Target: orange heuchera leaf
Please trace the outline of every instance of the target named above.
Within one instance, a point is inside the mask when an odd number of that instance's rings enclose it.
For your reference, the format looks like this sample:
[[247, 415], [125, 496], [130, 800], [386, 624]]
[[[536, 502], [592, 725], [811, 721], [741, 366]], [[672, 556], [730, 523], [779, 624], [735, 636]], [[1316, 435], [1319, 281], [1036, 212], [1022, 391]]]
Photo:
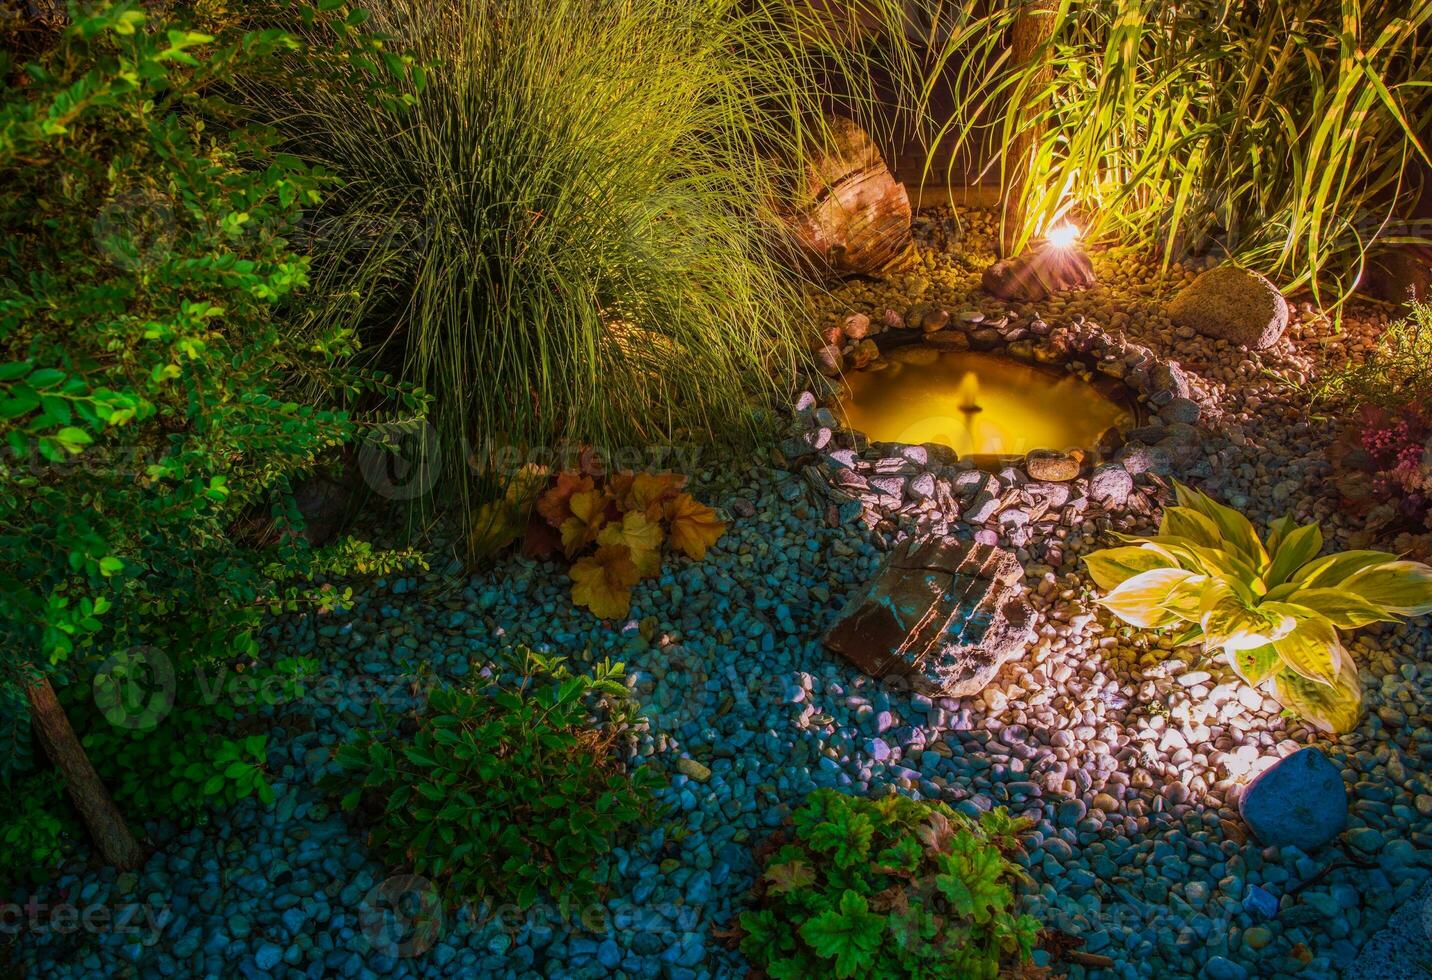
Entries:
[[632, 483], [629, 501], [624, 505], [624, 509], [644, 512], [653, 521], [661, 519], [663, 506], [679, 492], [685, 484], [686, 479], [683, 475], [674, 473], [656, 474], [642, 473], [635, 476]]
[[665, 504], [665, 513], [670, 525], [669, 537], [672, 544], [694, 560], [699, 560], [705, 557], [707, 549], [721, 537], [727, 525], [718, 519], [714, 510], [698, 502], [689, 493], [680, 493]]
[[664, 534], [659, 523], [648, 519], [644, 513], [632, 511], [625, 514], [620, 523], [614, 521], [605, 525], [597, 537], [598, 546], [608, 546], [625, 545], [630, 551], [632, 559], [639, 573], [645, 578], [659, 573], [661, 563], [660, 550]]
[[526, 557], [537, 559], [551, 558], [561, 550], [560, 532], [535, 513], [529, 516], [523, 541], [522, 552]]
[[594, 485], [592, 478], [569, 471], [559, 473], [553, 486], [542, 495], [537, 504], [537, 510], [552, 527], [559, 528], [572, 514], [570, 507], [570, 499], [574, 494], [592, 490]]
[[589, 609], [600, 618], [607, 619], [625, 617], [630, 610], [631, 588], [640, 578], [628, 548], [623, 545], [599, 547], [594, 554], [579, 559], [570, 569], [569, 574], [574, 583], [572, 594], [574, 602]]
[[630, 510], [630, 496], [636, 474], [629, 470], [624, 470], [610, 474], [605, 481], [605, 486], [607, 490], [622, 511]]
[[606, 522], [609, 499], [603, 490], [588, 490], [571, 495], [569, 506], [572, 515], [563, 522], [560, 529], [562, 542], [567, 557], [571, 558], [589, 544], [596, 540], [598, 534]]

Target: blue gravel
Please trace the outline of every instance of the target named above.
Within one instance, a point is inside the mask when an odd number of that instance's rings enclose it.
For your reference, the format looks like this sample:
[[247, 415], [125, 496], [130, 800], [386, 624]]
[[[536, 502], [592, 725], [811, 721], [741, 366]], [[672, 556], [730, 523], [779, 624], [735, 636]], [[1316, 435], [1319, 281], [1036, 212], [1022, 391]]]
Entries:
[[[56, 912], [65, 905], [109, 910], [109, 924], [90, 929], [29, 929], [12, 956], [21, 972], [37, 976], [422, 976], [699, 978], [744, 976], [750, 965], [712, 933], [728, 926], [755, 877], [753, 850], [815, 787], [952, 797], [969, 814], [999, 803], [1038, 819], [1029, 850], [1030, 911], [1083, 938], [1085, 951], [1114, 958], [1114, 971], [1070, 976], [1147, 977], [1151, 961], [1200, 963], [1190, 977], [1330, 977], [1356, 956], [1355, 933], [1414, 893], [1426, 874], [1408, 843], [1367, 826], [1384, 823], [1364, 753], [1334, 759], [1358, 785], [1357, 823], [1347, 848], [1368, 866], [1338, 869], [1279, 912], [1279, 895], [1326, 868], [1299, 850], [1210, 840], [1196, 812], [1170, 835], [1166, 814], [1146, 836], [1104, 832], [1105, 815], [1084, 800], [1046, 798], [1012, 757], [982, 751], [989, 737], [967, 707], [877, 685], [825, 653], [819, 641], [848, 593], [872, 575], [882, 556], [855, 514], [812, 502], [801, 478], [753, 466], [742, 472], [703, 475], [698, 495], [735, 515], [731, 529], [701, 564], [669, 558], [659, 578], [638, 585], [630, 621], [604, 624], [571, 604], [565, 570], [516, 558], [472, 578], [444, 570], [372, 583], [344, 613], [275, 619], [264, 638], [270, 655], [310, 655], [342, 683], [339, 693], [264, 711], [275, 806], [246, 801], [197, 828], [146, 827], [159, 849], [137, 875], [74, 864], [32, 894], [13, 897]], [[598, 870], [611, 897], [565, 916], [551, 903], [449, 913], [432, 932], [420, 928], [423, 891], [375, 863], [356, 829], [317, 784], [334, 769], [330, 753], [356, 731], [378, 725], [380, 701], [391, 714], [418, 704], [424, 684], [456, 682], [488, 670], [497, 651], [519, 644], [591, 661], [621, 659], [650, 722], [636, 746], [638, 760], [670, 772], [667, 819], [616, 850]], [[1261, 960], [1229, 940], [1266, 922], [1276, 938]], [[1317, 954], [1296, 961], [1288, 949], [1303, 936]]]

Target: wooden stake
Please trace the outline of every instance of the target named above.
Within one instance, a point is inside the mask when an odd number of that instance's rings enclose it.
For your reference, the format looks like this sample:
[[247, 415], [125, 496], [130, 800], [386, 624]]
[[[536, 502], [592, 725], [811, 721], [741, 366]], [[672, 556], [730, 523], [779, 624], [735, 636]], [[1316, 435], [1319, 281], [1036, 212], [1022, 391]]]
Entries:
[[1012, 0], [1022, 6], [1011, 30], [1012, 65], [1018, 69], [1037, 60], [1039, 64], [1029, 76], [1029, 84], [1022, 97], [1022, 105], [1016, 107], [1021, 123], [1005, 158], [1001, 227], [1001, 258], [1010, 258], [1027, 219], [1025, 208], [1026, 189], [1031, 179], [1032, 160], [1043, 133], [1038, 117], [1045, 106], [1041, 98], [1052, 79], [1051, 50], [1048, 42], [1052, 39], [1057, 5], [1055, 0]]
[[68, 791], [87, 828], [94, 843], [106, 862], [122, 870], [135, 870], [143, 863], [144, 855], [78, 739], [48, 679], [43, 678], [25, 689], [36, 734], [47, 755], [62, 774]]

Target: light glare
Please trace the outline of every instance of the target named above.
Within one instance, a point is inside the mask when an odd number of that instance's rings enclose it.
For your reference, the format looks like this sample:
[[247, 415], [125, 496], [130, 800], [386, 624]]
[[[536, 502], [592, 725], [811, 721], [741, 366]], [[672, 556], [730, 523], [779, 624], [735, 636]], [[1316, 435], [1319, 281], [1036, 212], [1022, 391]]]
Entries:
[[1049, 229], [1046, 235], [1046, 241], [1054, 248], [1069, 248], [1077, 242], [1079, 237], [1079, 230], [1070, 223], [1062, 223]]

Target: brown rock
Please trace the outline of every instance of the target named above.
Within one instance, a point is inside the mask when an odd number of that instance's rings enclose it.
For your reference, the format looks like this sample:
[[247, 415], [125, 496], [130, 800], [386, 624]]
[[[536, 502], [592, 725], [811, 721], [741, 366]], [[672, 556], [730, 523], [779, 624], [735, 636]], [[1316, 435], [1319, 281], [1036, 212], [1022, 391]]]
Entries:
[[1076, 455], [1070, 453], [1052, 450], [1033, 450], [1026, 455], [1024, 466], [1026, 471], [1033, 480], [1044, 482], [1067, 482], [1076, 479], [1080, 472], [1082, 460]]
[[1230, 265], [1211, 269], [1203, 273], [1181, 291], [1167, 307], [1168, 316], [1175, 325], [1192, 329], [1205, 336], [1257, 350], [1270, 348], [1280, 339], [1288, 324], [1289, 312], [1286, 300], [1271, 282], [1257, 273]]
[[934, 333], [942, 330], [950, 323], [950, 314], [944, 309], [931, 309], [921, 317], [920, 325], [923, 332], [927, 334]]
[[869, 336], [871, 329], [871, 318], [863, 313], [852, 313], [844, 318], [841, 329], [845, 337], [853, 341], [862, 340]]
[[923, 339], [925, 345], [934, 349], [944, 351], [968, 351], [971, 346], [969, 336], [963, 332], [947, 330], [925, 335]]
[[977, 693], [989, 684], [1003, 663], [1023, 653], [1033, 638], [1031, 610], [1023, 595], [1023, 570], [1012, 554], [991, 546], [932, 535], [898, 544], [875, 578], [864, 590], [851, 598], [846, 610], [824, 638], [827, 647], [873, 677], [897, 676], [907, 678], [916, 689], [933, 696], [961, 697]]
[[850, 353], [850, 362], [853, 369], [861, 369], [868, 366], [880, 357], [880, 350], [875, 341], [867, 339], [859, 342]]
[[829, 148], [808, 162], [803, 185], [793, 201], [778, 209], [801, 264], [818, 275], [839, 277], [880, 274], [906, 255], [912, 246], [910, 201], [903, 185], [896, 181], [875, 144], [859, 126], [848, 118], [836, 117], [830, 121]]
[[816, 367], [821, 374], [827, 377], [836, 377], [841, 374], [843, 366], [843, 359], [840, 349], [833, 345], [827, 344], [817, 349], [814, 353]]

